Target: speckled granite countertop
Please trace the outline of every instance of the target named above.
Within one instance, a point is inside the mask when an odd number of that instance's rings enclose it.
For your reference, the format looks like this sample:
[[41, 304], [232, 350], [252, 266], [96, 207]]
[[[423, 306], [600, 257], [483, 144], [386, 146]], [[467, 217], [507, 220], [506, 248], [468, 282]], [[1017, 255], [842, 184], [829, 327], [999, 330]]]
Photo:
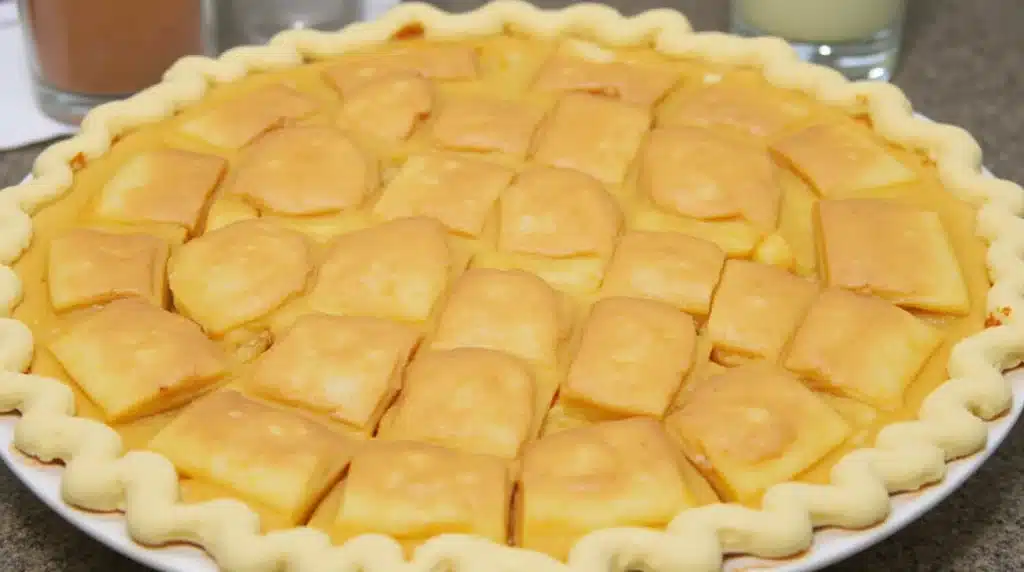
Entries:
[[[912, 0], [902, 65], [894, 80], [907, 93], [919, 111], [932, 118], [966, 127], [980, 140], [986, 154], [986, 164], [1000, 176], [1024, 183], [1024, 0]], [[1018, 427], [995, 456], [956, 494], [926, 516], [879, 546], [831, 568], [827, 572], [897, 571], [902, 572], [995, 572], [1024, 570], [1024, 444], [1024, 427]], [[4, 572], [54, 571], [71, 572], [121, 571], [138, 572], [145, 570], [88, 538], [49, 510], [15, 479], [8, 469], [0, 464], [0, 569]], [[630, 12], [660, 5], [676, 5], [689, 15], [698, 29], [723, 29], [727, 18], [724, 0], [618, 0]], [[22, 179], [42, 145], [0, 154], [0, 188]], [[475, 4], [472, 0], [436, 1], [438, 5], [455, 9]], [[552, 5], [568, 3], [547, 1], [539, 4]]]

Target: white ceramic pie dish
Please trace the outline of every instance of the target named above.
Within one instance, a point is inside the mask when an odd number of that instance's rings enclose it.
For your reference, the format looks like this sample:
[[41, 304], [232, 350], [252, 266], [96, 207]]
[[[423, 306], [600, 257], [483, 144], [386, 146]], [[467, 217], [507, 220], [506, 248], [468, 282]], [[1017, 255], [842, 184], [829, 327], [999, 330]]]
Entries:
[[[999, 419], [989, 423], [989, 439], [985, 449], [972, 456], [949, 464], [947, 475], [943, 481], [917, 492], [902, 494], [892, 497], [892, 511], [886, 521], [865, 531], [825, 530], [817, 532], [811, 548], [800, 556], [779, 561], [770, 561], [747, 557], [730, 560], [724, 570], [751, 572], [762, 570], [775, 570], [781, 572], [807, 572], [818, 570], [861, 551], [885, 539], [922, 516], [954, 492], [981, 467], [1007, 437], [1024, 409], [1024, 371], [1017, 370], [1006, 374], [1013, 386], [1014, 396], [1012, 409]], [[217, 568], [207, 555], [199, 549], [185, 546], [151, 549], [135, 543], [128, 535], [121, 515], [90, 514], [70, 507], [61, 499], [60, 486], [62, 467], [43, 465], [16, 452], [13, 443], [15, 415], [0, 416], [0, 456], [16, 476], [45, 503], [67, 521], [105, 545], [134, 560], [163, 572], [216, 572]]]

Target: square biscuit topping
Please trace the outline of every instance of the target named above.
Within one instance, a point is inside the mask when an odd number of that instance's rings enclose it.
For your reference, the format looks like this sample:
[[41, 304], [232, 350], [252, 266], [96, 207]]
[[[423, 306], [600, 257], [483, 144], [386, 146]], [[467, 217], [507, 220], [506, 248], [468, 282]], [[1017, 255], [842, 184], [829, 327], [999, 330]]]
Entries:
[[162, 308], [166, 302], [166, 265], [169, 251], [167, 242], [154, 236], [138, 233], [117, 233], [81, 228], [63, 233], [52, 240], [47, 261], [47, 280], [52, 308], [58, 312], [104, 303], [118, 298], [138, 297]]
[[529, 443], [523, 453], [515, 533], [519, 545], [564, 560], [572, 545], [581, 537], [594, 530], [620, 526], [664, 527], [681, 510], [714, 501], [714, 494], [689, 463], [682, 458], [658, 422], [640, 417], [623, 420], [605, 422], [559, 432]]
[[293, 126], [273, 130], [259, 137], [241, 153], [238, 163], [226, 185], [225, 194], [241, 197], [264, 213], [274, 213], [284, 215], [316, 215], [333, 213], [359, 206], [368, 194], [376, 189], [378, 182], [377, 166], [375, 160], [369, 157], [348, 137], [339, 130], [324, 126]]
[[188, 406], [151, 440], [147, 448], [168, 458], [182, 475], [221, 487], [249, 502], [269, 509], [285, 523], [294, 527], [303, 522], [321, 497], [336, 481], [350, 460], [354, 447], [350, 441], [302, 415], [255, 400], [233, 390], [219, 390], [199, 399]]
[[823, 276], [828, 285], [879, 296], [901, 307], [961, 315], [970, 312], [970, 296], [955, 252], [938, 213], [889, 200], [877, 199], [820, 200], [815, 209]]
[[778, 361], [818, 292], [818, 285], [774, 266], [741, 260], [728, 260], [725, 266], [712, 306], [707, 325], [707, 331], [713, 346], [713, 356], [716, 361], [732, 366], [750, 360]]
[[564, 307], [560, 295], [538, 277], [526, 272], [475, 268], [467, 271], [457, 280], [442, 312], [431, 345], [435, 349], [450, 349], [462, 347], [482, 348], [502, 351], [534, 364], [556, 364], [559, 346], [568, 333]]
[[883, 410], [896, 410], [903, 404], [904, 391], [942, 341], [941, 332], [923, 320], [881, 299], [832, 288], [823, 292], [812, 305], [796, 333], [784, 362], [785, 367], [826, 391], [850, 397]]
[[259, 219], [236, 222], [208, 233], [185, 244], [171, 258], [169, 266], [169, 284], [177, 309], [197, 322], [210, 334], [219, 336], [236, 327], [266, 316], [303, 290], [313, 268], [308, 244], [302, 234]]
[[384, 534], [395, 538], [409, 549], [430, 538], [444, 532], [455, 532], [480, 536], [501, 544], [506, 542], [509, 504], [512, 487], [505, 461], [495, 457], [476, 455], [421, 443], [376, 441], [361, 449], [353, 459], [348, 475], [340, 485], [342, 497], [335, 514], [322, 519], [335, 542], [341, 543], [354, 536], [372, 533]]
[[694, 322], [690, 316], [663, 302], [640, 299], [615, 297], [601, 300], [594, 305], [583, 327], [582, 339], [560, 394], [560, 400], [571, 402], [584, 409], [595, 409], [610, 417], [643, 416], [662, 418], [693, 363], [696, 338]]
[[323, 76], [327, 83], [346, 98], [373, 81], [390, 77], [412, 75], [436, 81], [453, 81], [473, 79], [478, 76], [479, 59], [474, 47], [453, 43], [398, 48], [384, 53], [346, 55], [325, 69]]
[[49, 348], [71, 378], [99, 408], [108, 422], [117, 423], [172, 409], [207, 389], [225, 373], [227, 364], [221, 349], [204, 335], [198, 326], [183, 317], [136, 298], [125, 298], [111, 302], [77, 322], [50, 342]]
[[424, 442], [478, 454], [486, 454], [512, 459], [518, 455], [520, 448], [530, 435], [543, 410], [537, 410], [537, 397], [532, 376], [526, 365], [516, 358], [502, 352], [476, 348], [460, 348], [446, 351], [430, 351], [421, 354], [409, 365], [401, 395], [382, 423], [377, 436], [384, 439]]
[[437, 153], [409, 157], [387, 185], [373, 209], [375, 215], [386, 220], [415, 216], [427, 216], [440, 221], [450, 232], [464, 236], [475, 237], [480, 235], [499, 195], [511, 182], [515, 172], [502, 166], [480, 159]]
[[687, 87], [670, 94], [659, 108], [656, 120], [658, 126], [689, 126], [709, 128], [723, 128], [758, 138], [766, 138], [779, 134], [789, 127], [807, 118], [810, 114], [809, 104], [797, 94], [738, 81], [722, 81], [693, 88]]
[[227, 170], [227, 161], [217, 156], [169, 148], [163, 148], [137, 154], [123, 164], [101, 189], [96, 205], [96, 212], [99, 217], [116, 222], [135, 223], [166, 223], [179, 225], [191, 232], [195, 231], [208, 201]]
[[183, 133], [201, 139], [214, 146], [226, 149], [238, 149], [246, 145], [260, 135], [272, 129], [314, 113], [317, 109], [317, 104], [311, 97], [283, 84], [268, 84], [218, 102], [209, 109], [183, 123], [180, 128]]
[[416, 217], [398, 219], [337, 237], [331, 244], [319, 269], [315, 283], [306, 300], [313, 309], [327, 314], [382, 317], [409, 322], [422, 322], [426, 320], [454, 274], [457, 265], [443, 226], [433, 218]]
[[683, 406], [667, 418], [665, 423], [667, 431], [680, 442], [686, 455], [710, 480], [725, 500], [751, 501], [763, 490], [775, 484], [787, 481], [809, 468], [842, 443], [852, 431], [844, 419], [796, 377], [777, 366], [762, 361], [730, 369], [704, 379], [688, 394]]
[[622, 60], [617, 54], [591, 43], [577, 40], [570, 40], [563, 43], [556, 52], [543, 65], [533, 81], [533, 87], [538, 90], [562, 92], [580, 92], [608, 96], [637, 106], [649, 107], [658, 102], [679, 79], [679, 74], [666, 67]]
[[669, 232], [631, 231], [623, 236], [609, 264], [601, 290], [601, 296], [621, 296], [645, 298], [664, 302], [695, 316], [706, 316], [710, 310], [712, 294], [719, 280], [727, 255], [714, 243], [682, 234]]
[[407, 139], [423, 119], [430, 115], [434, 105], [434, 96], [433, 89], [429, 81], [414, 73], [400, 73], [384, 76], [367, 82], [345, 96], [339, 120], [342, 125], [352, 125], [357, 131], [369, 134], [381, 140], [394, 143]]
[[431, 128], [431, 135], [434, 141], [446, 148], [459, 151], [498, 152], [522, 158], [529, 148], [535, 130], [544, 115], [544, 109], [523, 102], [478, 96], [461, 96], [450, 100], [441, 105]]
[[378, 421], [399, 391], [404, 368], [419, 340], [419, 333], [410, 326], [378, 318], [329, 316], [324, 314], [308, 314], [299, 318], [271, 348], [256, 360], [251, 376], [245, 383], [246, 388], [262, 397], [321, 415], [338, 422], [360, 435], [369, 436], [375, 429]]
[[819, 195], [826, 198], [847, 198], [870, 189], [910, 182], [916, 179], [917, 175], [889, 153], [881, 142], [875, 140], [868, 128], [851, 121], [842, 123], [825, 123], [812, 125], [772, 141], [772, 150], [813, 186]]
[[578, 170], [608, 184], [618, 184], [624, 179], [628, 168], [632, 162], [651, 123], [650, 113], [645, 109], [602, 96], [580, 93], [569, 93], [561, 98], [539, 133], [533, 157], [537, 161], [551, 166]]
[[641, 154], [640, 185], [655, 206], [670, 213], [702, 220], [717, 220], [734, 219], [748, 222], [765, 232], [769, 232], [777, 226], [782, 194], [771, 158], [766, 147], [701, 128], [681, 126], [655, 129], [648, 138]]

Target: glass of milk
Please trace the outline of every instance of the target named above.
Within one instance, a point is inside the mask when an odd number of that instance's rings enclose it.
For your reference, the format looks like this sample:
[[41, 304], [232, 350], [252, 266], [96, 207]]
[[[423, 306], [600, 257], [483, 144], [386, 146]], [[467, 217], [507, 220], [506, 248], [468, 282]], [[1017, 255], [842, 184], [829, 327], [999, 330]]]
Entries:
[[733, 33], [746, 36], [777, 36], [789, 41], [803, 59], [835, 68], [852, 80], [889, 80], [896, 66], [900, 49], [907, 0], [731, 0], [731, 27]]

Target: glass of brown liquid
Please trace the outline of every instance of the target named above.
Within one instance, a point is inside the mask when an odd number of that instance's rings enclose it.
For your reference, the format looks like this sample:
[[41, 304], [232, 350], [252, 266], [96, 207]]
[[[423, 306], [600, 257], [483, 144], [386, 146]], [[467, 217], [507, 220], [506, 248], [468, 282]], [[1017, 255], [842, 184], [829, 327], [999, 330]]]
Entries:
[[94, 106], [127, 96], [159, 82], [165, 70], [181, 56], [204, 53], [201, 0], [17, 0], [38, 105], [45, 114], [59, 121], [75, 124]]

